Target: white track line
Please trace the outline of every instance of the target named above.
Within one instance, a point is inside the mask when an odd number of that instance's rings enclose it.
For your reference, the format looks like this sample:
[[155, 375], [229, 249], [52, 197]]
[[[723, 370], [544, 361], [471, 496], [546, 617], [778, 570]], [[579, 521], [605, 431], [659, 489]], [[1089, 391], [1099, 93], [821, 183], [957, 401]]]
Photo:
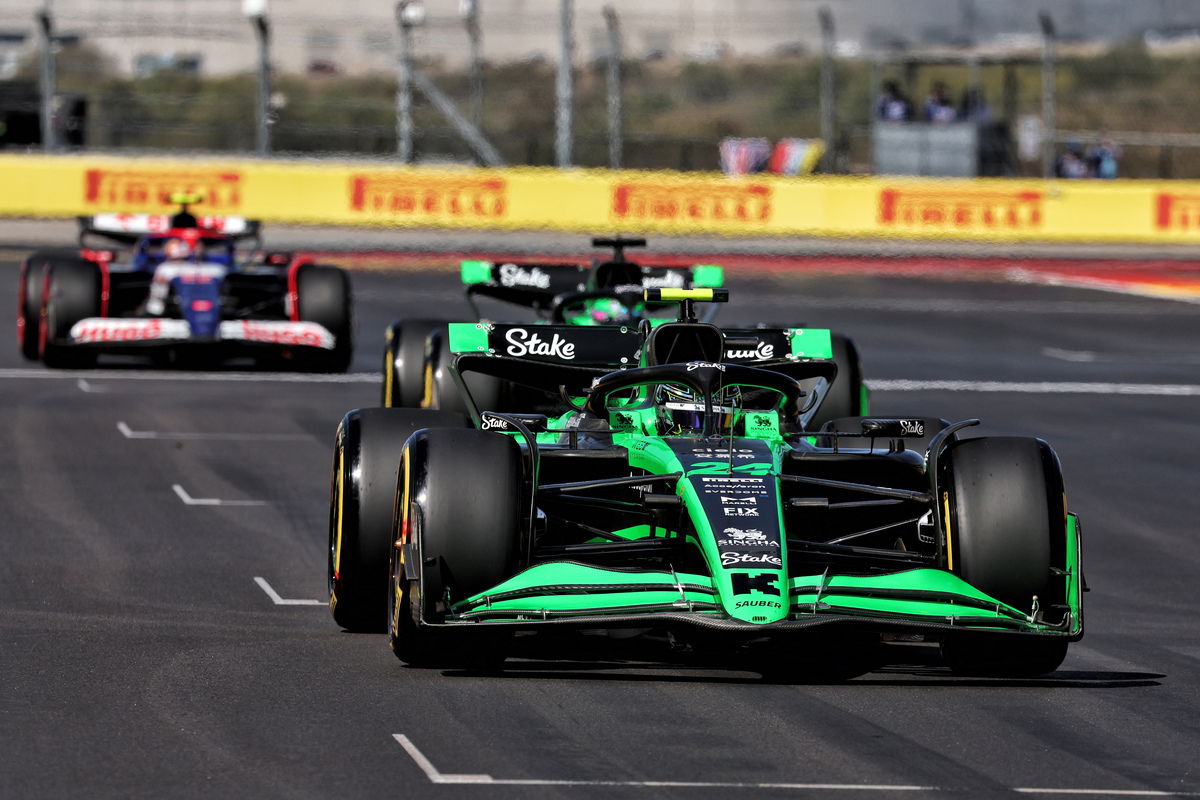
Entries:
[[254, 577], [254, 581], [267, 595], [275, 605], [325, 605], [324, 601], [309, 599], [283, 599], [263, 577]]
[[1036, 794], [1074, 795], [1124, 796], [1139, 797], [1191, 797], [1200, 796], [1200, 792], [1186, 791], [1134, 790], [1098, 789], [1044, 788], [1032, 787], [1017, 787], [1012, 790], [1019, 793]]
[[[135, 370], [96, 370], [87, 372], [89, 379], [100, 380], [209, 382], [276, 383], [321, 383], [344, 384], [379, 383], [382, 379], [379, 373], [357, 373], [331, 374], [232, 372], [162, 372]], [[79, 380], [79, 373], [72, 371], [57, 371], [41, 368], [2, 368], [0, 372], [0, 379], [30, 379]]]
[[735, 782], [663, 781], [576, 780], [530, 779], [500, 779], [484, 774], [441, 773], [405, 734], [393, 734], [394, 738], [405, 750], [433, 784], [508, 785], [535, 786], [608, 786], [688, 788], [777, 789], [800, 790], [848, 790], [890, 792], [901, 791], [939, 791], [938, 787], [906, 785], [868, 784], [826, 784]]
[[1018, 382], [941, 380], [933, 381], [899, 380], [868, 380], [867, 384], [872, 391], [932, 391], [1055, 394], [1112, 394], [1142, 396], [1200, 396], [1200, 385], [1174, 384], [1148, 384], [1085, 382]]
[[90, 382], [83, 378], [78, 378], [77, 385], [80, 390], [86, 393], [103, 393], [107, 391], [107, 388], [92, 385]]
[[180, 484], [173, 484], [172, 488], [174, 492], [186, 505], [195, 506], [259, 506], [266, 505], [265, 501], [253, 500], [224, 500], [216, 498], [192, 498]]
[[239, 433], [177, 432], [137, 431], [132, 429], [123, 421], [118, 421], [116, 426], [120, 433], [127, 439], [151, 439], [215, 441], [307, 441], [313, 438], [305, 434]]

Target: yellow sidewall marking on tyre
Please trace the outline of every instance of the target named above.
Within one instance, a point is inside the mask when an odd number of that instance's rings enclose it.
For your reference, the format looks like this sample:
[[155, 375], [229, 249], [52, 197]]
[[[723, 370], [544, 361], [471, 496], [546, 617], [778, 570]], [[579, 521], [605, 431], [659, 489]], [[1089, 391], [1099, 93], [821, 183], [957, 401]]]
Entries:
[[944, 523], [946, 540], [947, 562], [947, 568], [953, 572], [953, 557], [950, 513], [948, 496], [948, 492], [943, 492]]
[[334, 561], [334, 570], [335, 580], [340, 574], [340, 556], [342, 548], [343, 532], [344, 476], [344, 448], [339, 446], [335, 493], [336, 523], [336, 531]]

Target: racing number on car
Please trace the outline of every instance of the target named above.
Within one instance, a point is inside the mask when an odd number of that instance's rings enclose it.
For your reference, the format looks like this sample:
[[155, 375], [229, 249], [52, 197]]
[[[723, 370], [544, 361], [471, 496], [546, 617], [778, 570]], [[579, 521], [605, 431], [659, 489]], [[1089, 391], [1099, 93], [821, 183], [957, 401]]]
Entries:
[[780, 592], [776, 584], [776, 575], [772, 573], [750, 573], [739, 572], [731, 574], [731, 583], [734, 594], [739, 595], [757, 592], [776, 596], [780, 596]]
[[[687, 472], [687, 475], [704, 475], [727, 474], [730, 470], [730, 464], [726, 461], [696, 461]], [[733, 467], [731, 472], [752, 475], [769, 475], [772, 465], [768, 463], [758, 462], [759, 463], [740, 464]]]

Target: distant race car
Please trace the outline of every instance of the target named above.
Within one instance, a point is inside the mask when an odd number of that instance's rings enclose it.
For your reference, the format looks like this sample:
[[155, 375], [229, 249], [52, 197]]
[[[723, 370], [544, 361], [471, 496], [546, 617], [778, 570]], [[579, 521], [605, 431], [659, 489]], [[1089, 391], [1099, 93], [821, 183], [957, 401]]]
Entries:
[[195, 218], [186, 208], [193, 198], [182, 198], [182, 210], [175, 215], [103, 214], [80, 218], [80, 249], [41, 250], [32, 254], [20, 265], [17, 332], [19, 351], [29, 360], [41, 359], [50, 367], [92, 367], [101, 353], [148, 355], [160, 365], [200, 359], [211, 362], [247, 357], [273, 366], [322, 371], [346, 371], [352, 356], [351, 290], [347, 273], [337, 267], [315, 264], [311, 255], [260, 251], [258, 222], [232, 216]]
[[[464, 392], [468, 416], [446, 411], [381, 408], [352, 410], [340, 423], [335, 444], [328, 569], [331, 612], [349, 630], [387, 630], [394, 655], [410, 665], [491, 667], [504, 660], [514, 635], [577, 631], [668, 637], [676, 652], [702, 655], [784, 680], [842, 680], [890, 663], [912, 663], [914, 648], [940, 656], [955, 672], [1028, 677], [1054, 671], [1083, 630], [1080, 526], [1067, 510], [1060, 466], [1053, 449], [1039, 438], [964, 436], [979, 420], [855, 417], [813, 424], [830, 385], [839, 380], [827, 329], [762, 329], [731, 334], [696, 320], [691, 303], [720, 297], [724, 290], [648, 290], [649, 299], [679, 299], [681, 320], [653, 327], [647, 338], [628, 328], [549, 325], [537, 329], [490, 323], [452, 323], [447, 334], [453, 375], [500, 375], [560, 398], [558, 414], [503, 413], [480, 407]], [[730, 360], [752, 337], [774, 357], [756, 362]]]
[[[642, 293], [647, 289], [715, 288], [724, 285], [724, 269], [716, 265], [649, 266], [626, 259], [625, 248], [646, 246], [645, 238], [593, 238], [592, 246], [613, 249], [612, 258], [593, 264], [472, 261], [461, 261], [461, 274], [468, 304], [475, 319], [484, 319], [476, 299], [484, 298], [529, 310], [538, 324], [635, 327], [644, 319], [656, 325], [674, 318], [674, 304], [646, 301]], [[397, 319], [386, 331], [381, 404], [386, 407], [419, 407], [462, 411], [458, 390], [450, 384], [445, 346], [446, 321], [430, 318]], [[849, 337], [835, 333], [833, 337], [834, 356], [844, 377], [824, 404], [824, 418], [868, 413], [869, 398], [857, 349]], [[523, 398], [510, 398], [496, 380], [474, 375], [471, 379], [473, 392], [495, 403], [520, 405]], [[714, 313], [710, 312], [704, 321], [711, 321]]]

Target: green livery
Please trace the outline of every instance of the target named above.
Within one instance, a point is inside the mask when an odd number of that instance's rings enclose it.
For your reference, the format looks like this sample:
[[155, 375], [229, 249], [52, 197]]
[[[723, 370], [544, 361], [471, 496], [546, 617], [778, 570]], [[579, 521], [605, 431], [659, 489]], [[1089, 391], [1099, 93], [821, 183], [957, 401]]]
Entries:
[[[450, 325], [451, 370], [463, 395], [470, 426], [410, 409], [373, 409], [350, 412], [339, 430], [331, 529], [331, 605], [339, 622], [350, 629], [376, 629], [385, 607], [391, 648], [407, 664], [476, 664], [503, 660], [513, 632], [536, 634], [565, 629], [664, 633], [687, 650], [710, 652], [777, 677], [839, 679], [867, 672], [919, 644], [937, 652], [951, 669], [973, 674], [1029, 676], [1053, 671], [1083, 632], [1080, 522], [1067, 509], [1060, 467], [1051, 447], [1037, 438], [969, 436], [978, 419], [952, 423], [936, 417], [820, 419], [819, 408], [839, 379], [828, 330], [799, 328], [728, 332], [696, 320], [693, 303], [721, 297], [710, 288], [646, 294], [678, 300], [680, 320], [638, 329], [465, 323]], [[529, 390], [522, 409], [478, 408], [470, 393], [471, 375], [497, 375]], [[385, 482], [394, 473], [395, 488], [365, 505], [370, 480]], [[358, 562], [369, 550], [388, 578]], [[730, 353], [759, 356], [733, 362]], [[364, 519], [387, 520], [367, 529]]]

